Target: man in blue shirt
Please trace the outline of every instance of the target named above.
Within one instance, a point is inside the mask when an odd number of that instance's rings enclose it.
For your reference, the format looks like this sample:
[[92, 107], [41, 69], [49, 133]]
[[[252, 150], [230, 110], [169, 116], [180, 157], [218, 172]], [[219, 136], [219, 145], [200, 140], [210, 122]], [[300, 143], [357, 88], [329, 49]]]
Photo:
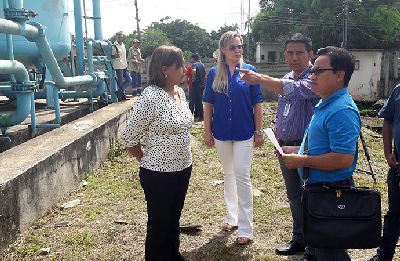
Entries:
[[203, 92], [205, 85], [205, 77], [206, 73], [204, 64], [202, 63], [198, 54], [194, 53], [191, 57], [193, 62], [192, 67], [192, 85], [189, 90], [189, 107], [194, 116], [196, 120], [203, 121], [203, 103], [202, 105]]
[[[383, 134], [384, 152], [387, 163], [390, 167], [387, 178], [388, 192], [388, 200], [389, 204], [388, 211], [384, 218], [383, 236], [380, 247], [378, 248], [377, 253], [370, 261], [375, 261], [392, 260], [400, 234], [400, 170], [398, 164], [398, 157], [400, 153], [400, 86], [399, 84], [393, 91], [385, 105], [381, 110], [379, 114], [380, 117], [384, 118], [383, 129]], [[393, 138], [394, 140], [394, 149], [393, 146]]]
[[[352, 177], [357, 161], [357, 142], [361, 126], [361, 119], [357, 108], [348, 91], [347, 87], [354, 69], [354, 61], [352, 55], [344, 49], [336, 47], [328, 47], [317, 50], [317, 58], [311, 71], [312, 91], [322, 98], [317, 105], [313, 116], [308, 127], [300, 149], [297, 154], [298, 147], [283, 147], [285, 154], [280, 157], [289, 169], [301, 168], [300, 174], [303, 175], [303, 168], [309, 168], [309, 178], [303, 182], [308, 186], [353, 186], [354, 182]], [[317, 248], [313, 250], [317, 260], [351, 260], [345, 249], [335, 249]], [[308, 142], [308, 154], [304, 153], [304, 146], [306, 138]]]

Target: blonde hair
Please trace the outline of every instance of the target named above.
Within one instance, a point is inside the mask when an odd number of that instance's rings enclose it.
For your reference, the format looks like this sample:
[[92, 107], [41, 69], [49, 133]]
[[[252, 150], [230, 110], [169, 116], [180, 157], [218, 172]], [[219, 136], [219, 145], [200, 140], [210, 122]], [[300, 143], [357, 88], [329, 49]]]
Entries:
[[[217, 71], [212, 86], [214, 90], [214, 91], [218, 92], [227, 93], [228, 79], [228, 78], [225, 67], [226, 65], [226, 59], [225, 54], [220, 50], [223, 48], [228, 48], [228, 43], [233, 39], [237, 37], [239, 38], [241, 42], [243, 42], [242, 38], [239, 33], [233, 31], [229, 31], [224, 33], [221, 37], [219, 41], [219, 51], [217, 61]], [[242, 57], [240, 60], [240, 67], [242, 67], [243, 61]]]

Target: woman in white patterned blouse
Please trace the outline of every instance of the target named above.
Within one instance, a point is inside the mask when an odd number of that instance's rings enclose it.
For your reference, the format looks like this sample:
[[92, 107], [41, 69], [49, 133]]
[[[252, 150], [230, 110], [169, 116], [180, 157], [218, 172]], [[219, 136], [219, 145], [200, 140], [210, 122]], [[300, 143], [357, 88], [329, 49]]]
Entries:
[[139, 172], [141, 185], [144, 191], [147, 203], [148, 220], [145, 253], [145, 260], [184, 260], [179, 251], [179, 221], [188, 186], [192, 168], [192, 157], [190, 145], [190, 129], [193, 123], [193, 117], [188, 107], [185, 96], [184, 91], [176, 85], [182, 82], [184, 75], [184, 62], [181, 49], [172, 46], [160, 46], [153, 52], [148, 74], [149, 84], [134, 105], [131, 115], [122, 135], [122, 139], [129, 154], [142, 163]]

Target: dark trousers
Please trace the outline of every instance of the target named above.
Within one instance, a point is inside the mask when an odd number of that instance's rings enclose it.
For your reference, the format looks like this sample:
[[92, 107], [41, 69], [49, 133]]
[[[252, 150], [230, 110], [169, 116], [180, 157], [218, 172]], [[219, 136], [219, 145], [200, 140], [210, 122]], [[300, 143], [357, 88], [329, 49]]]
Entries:
[[397, 173], [397, 170], [393, 169], [389, 169], [387, 178], [388, 192], [388, 211], [385, 216], [384, 219], [383, 235], [380, 247], [379, 246], [378, 252], [383, 259], [387, 260], [391, 260], [395, 252], [396, 245], [398, 241], [400, 234], [400, 178]]
[[147, 233], [145, 247], [145, 261], [165, 261], [184, 260], [179, 251], [179, 237], [180, 231], [179, 226], [179, 222], [191, 174], [192, 167], [191, 166], [181, 171], [175, 172], [162, 172], [152, 171], [144, 168], [140, 168], [140, 182], [145, 194], [147, 205], [148, 220], [147, 225]]
[[194, 116], [194, 117], [198, 117], [201, 121], [203, 118], [203, 106], [202, 102], [203, 94], [203, 86], [201, 85], [191, 85], [193, 86], [189, 88], [189, 108]]

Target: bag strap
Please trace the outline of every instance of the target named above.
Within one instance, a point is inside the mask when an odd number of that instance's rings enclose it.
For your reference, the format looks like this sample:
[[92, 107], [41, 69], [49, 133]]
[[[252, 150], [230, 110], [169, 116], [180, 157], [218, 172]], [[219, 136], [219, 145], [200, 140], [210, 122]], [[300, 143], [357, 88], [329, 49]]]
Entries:
[[[376, 177], [373, 171], [373, 169], [371, 163], [370, 157], [366, 143], [362, 133], [362, 131], [360, 128], [360, 133], [359, 135], [363, 148], [366, 158], [367, 159], [370, 171], [365, 171], [357, 169], [359, 171], [363, 172], [372, 177], [375, 190], [377, 187], [377, 182]], [[305, 186], [310, 176], [310, 171], [308, 167], [304, 167], [303, 170], [303, 187]], [[307, 155], [308, 153], [308, 130], [305, 135], [304, 142], [304, 150], [303, 155]]]
[[370, 171], [361, 171], [371, 176], [373, 180], [375, 190], [377, 187], [377, 182], [375, 174], [372, 167], [370, 157], [366, 143], [362, 133], [362, 130], [360, 130], [360, 139], [363, 147], [364, 153], [368, 162], [369, 167]]
[[[310, 169], [307, 167], [303, 167], [303, 188], [305, 188], [307, 182], [310, 176]], [[308, 155], [308, 130], [305, 135], [304, 142], [304, 148], [303, 155]]]

